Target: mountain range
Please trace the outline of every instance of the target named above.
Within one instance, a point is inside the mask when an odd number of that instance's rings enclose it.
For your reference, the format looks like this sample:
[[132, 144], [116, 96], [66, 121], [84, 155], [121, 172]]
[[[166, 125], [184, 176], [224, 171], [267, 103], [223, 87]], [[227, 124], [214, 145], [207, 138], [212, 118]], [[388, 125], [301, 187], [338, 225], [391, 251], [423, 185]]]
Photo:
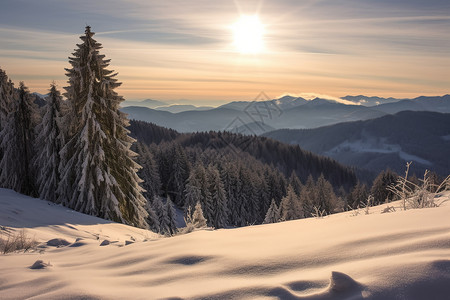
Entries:
[[[317, 98], [310, 100], [299, 97], [285, 96], [281, 98], [265, 101], [234, 101], [213, 109], [202, 110], [197, 107], [193, 110], [184, 111], [167, 109], [163, 110], [132, 106], [121, 109], [133, 119], [152, 122], [158, 125], [174, 129], [181, 132], [213, 131], [230, 131], [253, 135], [258, 135], [274, 129], [302, 129], [315, 128], [345, 122], [373, 119], [406, 110], [421, 111], [432, 111], [446, 113], [450, 113], [450, 95], [434, 97], [420, 97], [412, 99], [402, 99], [356, 96], [348, 96], [341, 98], [348, 102], [361, 103], [357, 105], [345, 104], [335, 100]], [[362, 104], [362, 100], [366, 101], [367, 106]], [[381, 104], [373, 104], [381, 101]]]
[[415, 173], [420, 177], [426, 168], [445, 176], [450, 174], [450, 113], [404, 111], [393, 115], [386, 115], [379, 118], [364, 121], [348, 122], [312, 129], [297, 130], [293, 129], [283, 129], [265, 133], [265, 136], [290, 144], [297, 144], [304, 149], [333, 158], [344, 164], [376, 172], [389, 168], [400, 174], [404, 173], [406, 161], [413, 161], [411, 168], [411, 174]]

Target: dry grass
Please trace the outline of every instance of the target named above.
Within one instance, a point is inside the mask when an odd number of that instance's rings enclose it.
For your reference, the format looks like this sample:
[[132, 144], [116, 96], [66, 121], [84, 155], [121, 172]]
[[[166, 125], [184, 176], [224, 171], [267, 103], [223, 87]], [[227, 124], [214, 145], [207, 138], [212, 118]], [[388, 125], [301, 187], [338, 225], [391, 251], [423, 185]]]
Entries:
[[2, 227], [0, 230], [0, 253], [5, 254], [17, 251], [23, 251], [25, 252], [35, 248], [39, 244], [34, 238], [30, 238], [26, 233], [24, 229], [17, 232], [15, 232], [10, 229], [6, 227]]

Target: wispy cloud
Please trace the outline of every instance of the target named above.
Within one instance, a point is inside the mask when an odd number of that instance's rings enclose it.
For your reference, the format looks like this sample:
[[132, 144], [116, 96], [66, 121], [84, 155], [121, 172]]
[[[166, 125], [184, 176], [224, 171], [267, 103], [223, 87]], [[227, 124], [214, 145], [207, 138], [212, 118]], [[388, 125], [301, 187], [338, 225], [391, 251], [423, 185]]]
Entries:
[[[268, 1], [256, 0], [212, 1], [208, 0], [180, 1], [109, 0], [105, 1], [3, 0], [0, 14], [0, 64], [14, 80], [25, 79], [34, 88], [46, 90], [49, 78], [53, 77], [61, 85], [65, 85], [64, 68], [68, 66], [67, 61], [87, 23], [97, 32], [96, 38], [104, 45], [103, 51], [112, 61], [111, 68], [119, 72], [123, 85], [119, 90], [129, 99], [154, 97], [164, 99], [194, 98], [209, 101], [213, 99], [252, 99], [262, 90], [272, 95], [290, 92], [316, 91], [319, 95], [337, 101], [339, 96], [354, 93], [363, 93], [390, 96], [413, 96], [425, 93], [447, 93], [450, 85], [450, 31], [450, 2], [446, 0], [419, 1], [415, 0], [387, 0], [367, 1], [353, 0], [331, 1], [306, 1], [290, 0]], [[243, 56], [233, 49], [230, 26], [240, 15], [258, 13], [266, 28], [265, 44], [267, 51], [257, 56]]]

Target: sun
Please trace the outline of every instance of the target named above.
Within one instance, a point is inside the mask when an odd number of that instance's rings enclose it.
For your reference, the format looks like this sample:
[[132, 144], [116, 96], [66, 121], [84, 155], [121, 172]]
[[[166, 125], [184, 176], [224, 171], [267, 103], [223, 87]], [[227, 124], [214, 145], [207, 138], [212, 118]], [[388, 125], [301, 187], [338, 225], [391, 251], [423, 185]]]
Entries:
[[256, 15], [248, 16], [250, 15], [243, 15], [237, 22], [233, 24], [232, 28], [234, 37], [234, 45], [239, 52], [245, 54], [255, 54], [260, 53], [263, 49], [263, 44], [264, 26]]

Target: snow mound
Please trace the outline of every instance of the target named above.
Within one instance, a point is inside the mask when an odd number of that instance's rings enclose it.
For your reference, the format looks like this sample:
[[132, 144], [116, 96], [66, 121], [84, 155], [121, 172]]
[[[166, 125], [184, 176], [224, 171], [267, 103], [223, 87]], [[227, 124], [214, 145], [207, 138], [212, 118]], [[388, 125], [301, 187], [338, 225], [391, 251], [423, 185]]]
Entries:
[[106, 246], [110, 244], [110, 241], [108, 240], [103, 240], [100, 244], [100, 246]]
[[50, 263], [46, 263], [41, 260], [38, 260], [34, 262], [32, 266], [30, 266], [30, 269], [44, 269], [52, 265]]
[[46, 242], [47, 246], [56, 247], [61, 247], [70, 245], [71, 243], [70, 244], [67, 240], [60, 238], [55, 238], [48, 241]]

